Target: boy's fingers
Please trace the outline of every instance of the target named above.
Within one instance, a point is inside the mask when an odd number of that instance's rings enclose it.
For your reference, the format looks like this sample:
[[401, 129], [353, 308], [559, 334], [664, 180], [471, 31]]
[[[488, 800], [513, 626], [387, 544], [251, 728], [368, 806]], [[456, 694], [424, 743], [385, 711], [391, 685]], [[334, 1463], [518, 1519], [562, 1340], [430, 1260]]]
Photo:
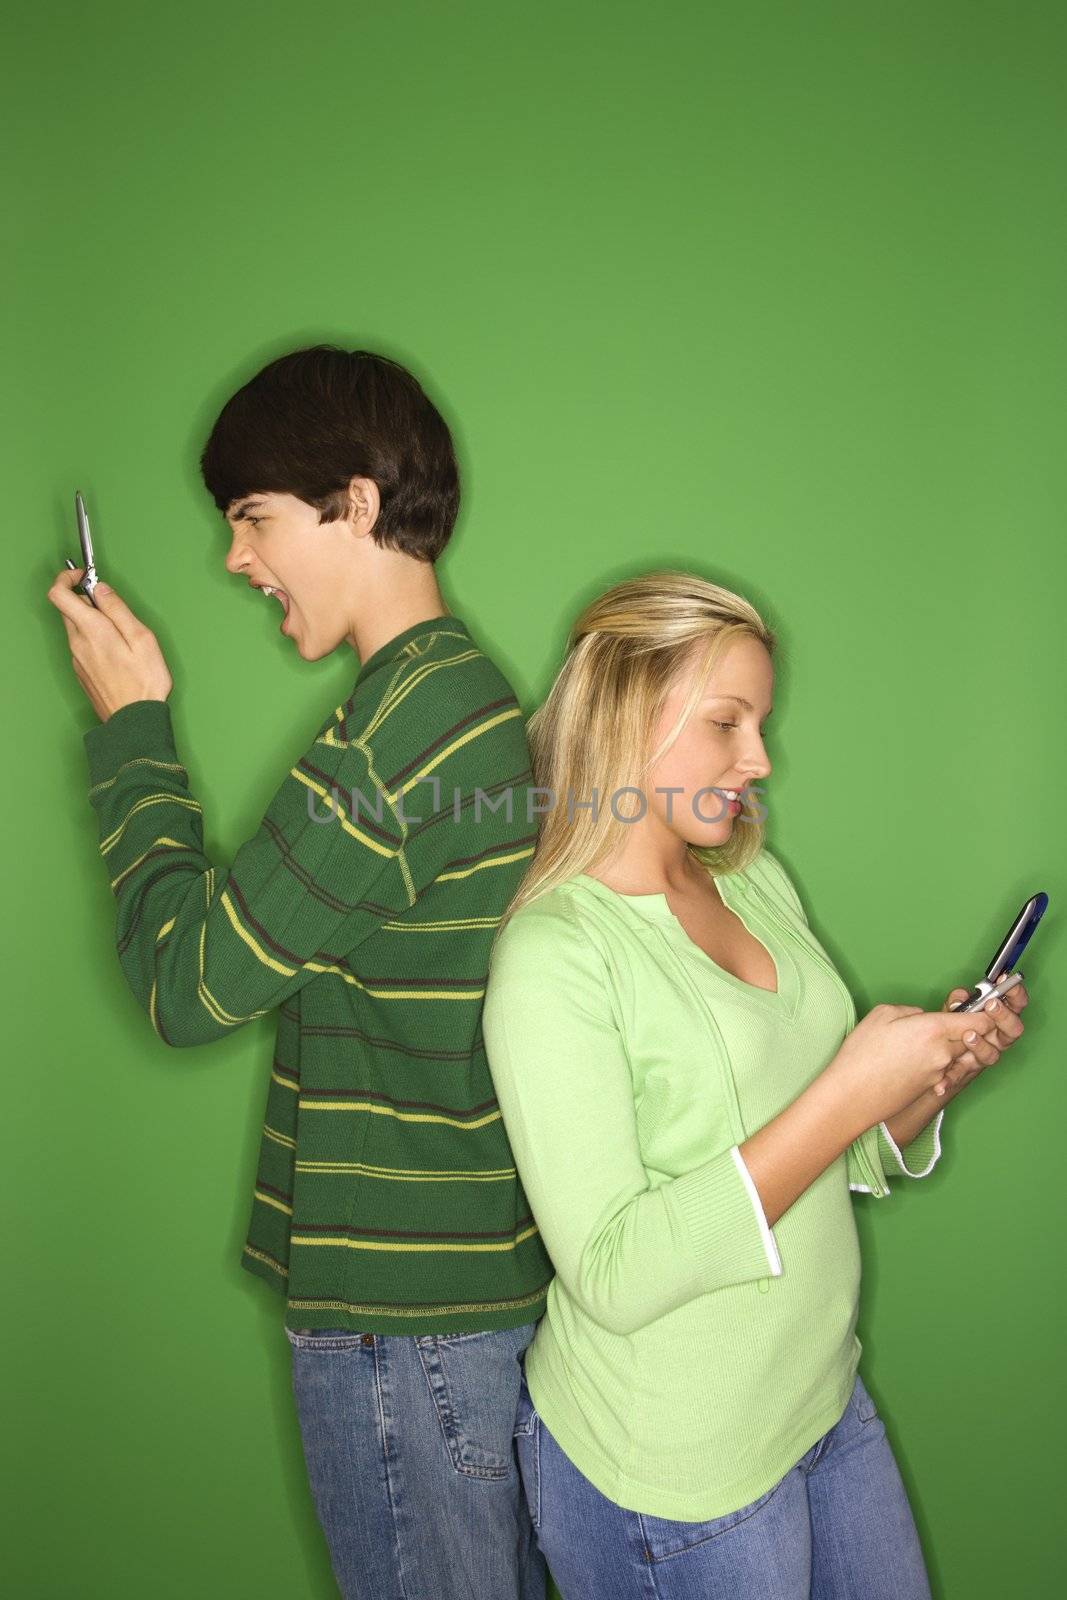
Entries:
[[145, 626], [130, 608], [110, 586], [98, 582], [94, 589], [94, 597], [98, 608], [118, 630], [128, 643], [132, 643], [136, 635], [143, 630]]
[[64, 620], [68, 620], [78, 629], [86, 616], [86, 611], [92, 609], [81, 595], [75, 594], [74, 585], [80, 582], [84, 569], [80, 568], [74, 569], [63, 568], [57, 575], [46, 596], [63, 615]]

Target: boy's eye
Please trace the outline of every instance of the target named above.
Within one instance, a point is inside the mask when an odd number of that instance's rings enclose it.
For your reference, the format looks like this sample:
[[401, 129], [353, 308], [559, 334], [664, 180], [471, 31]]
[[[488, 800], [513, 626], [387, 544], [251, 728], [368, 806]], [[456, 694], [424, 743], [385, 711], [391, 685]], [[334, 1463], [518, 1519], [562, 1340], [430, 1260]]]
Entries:
[[264, 519], [258, 517], [247, 517], [246, 520], [254, 525], [257, 525], [259, 521]]

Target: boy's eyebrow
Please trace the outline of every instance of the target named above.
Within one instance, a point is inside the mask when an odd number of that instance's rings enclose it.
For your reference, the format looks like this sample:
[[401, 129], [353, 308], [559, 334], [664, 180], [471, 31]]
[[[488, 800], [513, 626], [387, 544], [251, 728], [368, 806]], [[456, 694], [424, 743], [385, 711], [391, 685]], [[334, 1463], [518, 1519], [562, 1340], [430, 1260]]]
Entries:
[[[731, 694], [720, 694], [714, 693], [706, 696], [705, 699], [723, 699], [735, 701], [746, 709], [750, 711], [755, 709], [748, 700], [740, 696]], [[765, 718], [770, 716], [774, 710], [772, 705], [765, 714]]]
[[262, 499], [253, 498], [245, 501], [232, 512], [226, 514], [226, 519], [241, 520], [247, 512], [263, 504]]

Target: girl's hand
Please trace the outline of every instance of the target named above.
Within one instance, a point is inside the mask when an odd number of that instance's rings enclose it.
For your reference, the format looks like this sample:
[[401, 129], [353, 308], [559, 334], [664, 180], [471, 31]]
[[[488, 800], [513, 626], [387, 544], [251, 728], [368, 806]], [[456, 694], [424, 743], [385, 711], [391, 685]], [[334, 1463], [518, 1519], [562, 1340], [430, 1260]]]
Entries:
[[[982, 1035], [947, 1067], [941, 1082], [945, 1084], [944, 1100], [948, 1099], [969, 1083], [987, 1066], [994, 1065], [999, 1059], [1002, 1052], [1022, 1034], [1025, 1026], [1018, 1015], [1029, 1002], [1024, 982], [1020, 982], [994, 1001], [987, 1001], [982, 1011], [996, 1022], [993, 1030]], [[956, 988], [949, 992], [942, 1010], [948, 1011], [953, 1003], [963, 999], [971, 992], [968, 988]]]
[[[981, 1040], [997, 1030], [992, 1016], [980, 1011], [972, 1015], [941, 1011], [925, 1012], [919, 1007], [881, 1003], [864, 1016], [847, 1036], [826, 1071], [846, 1086], [846, 1098], [863, 1129], [894, 1117], [938, 1086], [960, 1056], [980, 1046]], [[976, 1036], [973, 1042], [965, 1036], [972, 1033]]]
[[86, 569], [63, 567], [46, 595], [59, 611], [66, 628], [74, 670], [98, 716], [103, 721], [127, 704], [148, 699], [165, 701], [174, 685], [155, 634], [136, 617], [113, 589], [100, 583], [94, 589], [97, 605], [72, 590]]

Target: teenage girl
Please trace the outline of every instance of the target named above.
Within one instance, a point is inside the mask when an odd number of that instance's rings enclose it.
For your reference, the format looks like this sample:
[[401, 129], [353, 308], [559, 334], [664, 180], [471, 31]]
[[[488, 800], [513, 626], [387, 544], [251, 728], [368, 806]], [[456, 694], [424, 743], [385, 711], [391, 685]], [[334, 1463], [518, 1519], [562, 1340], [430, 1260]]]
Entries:
[[549, 793], [536, 851], [495, 942], [483, 1023], [491, 1071], [525, 1195], [556, 1269], [544, 1315], [526, 1355], [516, 1439], [524, 1487], [541, 1548], [564, 1599], [928, 1600], [929, 1586], [912, 1514], [882, 1420], [858, 1372], [860, 1260], [850, 1190], [885, 1197], [889, 1179], [923, 1178], [937, 1162], [944, 1105], [1022, 1033], [1023, 984], [981, 1013], [939, 1011], [881, 1003], [858, 1023], [850, 992], [812, 931], [790, 876], [766, 848], [756, 786], [771, 774], [764, 724], [772, 712], [774, 635], [744, 598], [689, 574], [661, 571], [614, 586], [581, 613], [550, 696], [528, 724], [536, 783]]

